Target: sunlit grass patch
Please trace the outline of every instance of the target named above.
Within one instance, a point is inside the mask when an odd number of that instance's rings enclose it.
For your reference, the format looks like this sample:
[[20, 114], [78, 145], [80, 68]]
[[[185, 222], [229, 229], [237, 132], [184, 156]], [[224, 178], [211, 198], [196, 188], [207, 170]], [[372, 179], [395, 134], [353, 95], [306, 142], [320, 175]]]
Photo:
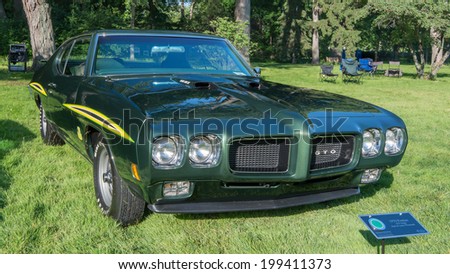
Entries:
[[3, 68], [0, 73], [0, 251], [4, 253], [376, 253], [378, 243], [368, 232], [357, 216], [361, 214], [404, 211], [411, 211], [432, 234], [426, 236], [388, 242], [387, 253], [450, 253], [450, 180], [448, 176], [448, 167], [450, 156], [450, 118], [450, 67], [443, 67], [442, 76], [436, 81], [417, 80], [412, 77], [414, 70], [413, 66], [402, 66], [407, 75], [401, 78], [364, 77], [362, 84], [342, 83], [341, 78], [335, 83], [319, 82], [319, 67], [306, 65], [261, 64], [263, 78], [272, 81], [334, 92], [366, 101], [384, 107], [403, 118], [408, 128], [409, 144], [404, 158], [400, 165], [388, 170], [383, 176], [380, 183], [363, 188], [361, 195], [330, 202], [272, 211], [212, 214], [148, 214], [141, 224], [122, 229], [112, 220], [103, 216], [96, 205], [92, 179], [92, 166], [68, 145], [57, 147], [46, 147], [39, 138], [38, 111], [26, 88], [32, 74], [9, 73]]

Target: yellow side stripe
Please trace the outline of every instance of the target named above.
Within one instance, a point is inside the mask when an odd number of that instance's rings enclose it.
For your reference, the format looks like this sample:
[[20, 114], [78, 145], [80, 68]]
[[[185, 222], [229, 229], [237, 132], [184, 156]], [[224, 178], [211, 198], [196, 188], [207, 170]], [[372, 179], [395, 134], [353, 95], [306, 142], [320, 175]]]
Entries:
[[36, 91], [40, 93], [45, 96], [47, 96], [47, 94], [45, 90], [42, 86], [42, 85], [36, 82], [33, 82], [28, 85]]
[[[91, 108], [85, 106], [73, 104], [63, 104], [64, 106], [73, 111], [90, 120], [108, 130], [121, 137], [134, 143], [134, 140], [117, 124], [109, 118], [103, 114]], [[95, 117], [89, 113], [95, 114]], [[96, 117], [102, 118], [101, 120]]]

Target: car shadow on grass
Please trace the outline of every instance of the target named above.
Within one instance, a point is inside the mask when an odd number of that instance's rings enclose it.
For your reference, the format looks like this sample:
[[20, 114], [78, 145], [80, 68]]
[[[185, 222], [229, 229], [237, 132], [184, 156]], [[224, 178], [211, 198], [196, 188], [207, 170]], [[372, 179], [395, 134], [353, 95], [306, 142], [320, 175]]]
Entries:
[[[5, 165], [4, 160], [11, 151], [20, 147], [26, 142], [30, 141], [36, 137], [29, 129], [18, 123], [14, 121], [10, 120], [0, 120], [0, 210], [3, 209], [7, 204], [6, 197], [5, 193], [9, 188], [11, 184], [11, 177]], [[2, 213], [0, 212], [0, 223], [4, 220]]]
[[272, 217], [280, 217], [301, 214], [307, 212], [328, 209], [334, 207], [357, 202], [361, 199], [370, 197], [374, 195], [383, 188], [390, 188], [394, 178], [390, 172], [385, 171], [377, 184], [372, 184], [361, 187], [361, 193], [347, 198], [338, 199], [314, 204], [304, 205], [288, 208], [271, 210], [251, 211], [230, 212], [224, 213], [212, 213], [190, 214], [175, 214], [176, 218], [188, 220], [209, 219], [226, 219], [249, 218]]

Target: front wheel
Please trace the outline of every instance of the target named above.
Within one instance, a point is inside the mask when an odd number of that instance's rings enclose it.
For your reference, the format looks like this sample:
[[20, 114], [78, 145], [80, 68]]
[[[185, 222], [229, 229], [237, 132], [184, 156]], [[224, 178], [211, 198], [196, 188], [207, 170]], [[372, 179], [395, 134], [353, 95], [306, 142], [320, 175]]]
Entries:
[[110, 216], [116, 220], [121, 224], [125, 226], [131, 224], [137, 223], [142, 219], [145, 208], [145, 201], [133, 194], [120, 177], [115, 167], [114, 161], [110, 150], [102, 136], [99, 136], [95, 146], [94, 161], [94, 184], [97, 202], [99, 207], [105, 215]]

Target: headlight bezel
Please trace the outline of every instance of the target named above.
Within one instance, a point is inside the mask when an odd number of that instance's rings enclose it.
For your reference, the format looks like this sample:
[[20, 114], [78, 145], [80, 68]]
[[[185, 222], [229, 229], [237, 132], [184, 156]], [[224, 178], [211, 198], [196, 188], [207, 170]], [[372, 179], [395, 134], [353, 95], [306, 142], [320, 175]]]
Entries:
[[[152, 148], [151, 152], [152, 158], [152, 163], [155, 168], [162, 169], [173, 169], [181, 167], [184, 160], [185, 154], [185, 143], [184, 139], [180, 136], [176, 135], [169, 136], [161, 136], [154, 139], [152, 143]], [[160, 159], [162, 158], [156, 154], [163, 152], [161, 150], [163, 146], [169, 144], [171, 142], [175, 145], [175, 149], [174, 156], [168, 161], [164, 161]], [[159, 151], [158, 149], [159, 146]]]
[[[383, 141], [382, 138], [382, 132], [380, 129], [376, 128], [369, 128], [365, 130], [364, 131], [362, 135], [362, 141], [361, 154], [363, 158], [373, 158], [378, 156], [381, 154]], [[365, 138], [370, 138], [370, 139], [366, 141]], [[366, 144], [370, 145], [371, 146], [366, 146]]]
[[[190, 140], [189, 149], [188, 155], [191, 166], [199, 168], [209, 168], [214, 167], [218, 165], [221, 157], [222, 148], [221, 145], [221, 141], [220, 137], [214, 134], [204, 134], [200, 135], [193, 136]], [[210, 150], [207, 157], [204, 159], [199, 159], [197, 152], [201, 149], [203, 149], [206, 147], [201, 147], [201, 141], [205, 144], [210, 147]]]
[[[391, 127], [386, 130], [385, 137], [384, 154], [388, 156], [395, 156], [401, 154], [404, 150], [405, 145], [407, 139], [406, 132], [403, 128], [399, 127]], [[390, 144], [392, 140], [392, 136], [394, 139], [394, 145], [390, 145]], [[399, 136], [400, 138], [399, 140], [397, 139]], [[400, 132], [400, 136], [399, 135]]]

